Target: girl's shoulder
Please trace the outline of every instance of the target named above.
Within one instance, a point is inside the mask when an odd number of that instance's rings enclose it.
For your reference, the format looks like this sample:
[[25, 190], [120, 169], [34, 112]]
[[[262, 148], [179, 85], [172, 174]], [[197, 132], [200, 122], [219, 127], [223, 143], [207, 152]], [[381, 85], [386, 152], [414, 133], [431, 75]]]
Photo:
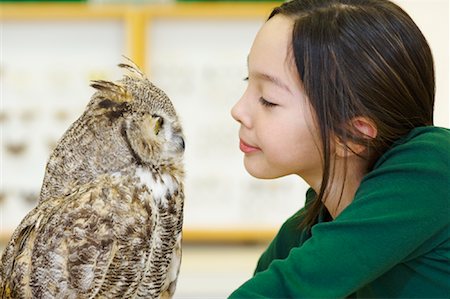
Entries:
[[450, 129], [441, 127], [431, 126], [425, 126], [423, 127], [418, 127], [412, 130], [405, 136], [396, 141], [389, 150], [386, 151], [378, 160], [374, 165], [374, 169], [381, 167], [385, 164], [391, 162], [401, 163], [404, 162], [421, 162], [430, 161], [443, 162], [447, 167], [450, 159]]
[[[423, 211], [432, 209], [436, 216], [447, 210], [449, 200], [448, 191], [450, 172], [450, 129], [428, 126], [413, 129], [407, 135], [400, 139], [378, 159], [373, 168], [363, 179], [355, 196], [354, 203], [367, 201], [384, 203], [386, 210], [393, 210], [392, 205], [396, 203], [406, 204], [416, 207], [421, 206]], [[442, 215], [445, 219], [449, 215]]]
[[418, 127], [410, 131], [405, 137], [400, 139], [397, 143], [399, 143], [403, 145], [407, 145], [409, 143], [426, 146], [432, 146], [436, 148], [448, 149], [450, 141], [450, 129], [442, 127], [432, 126], [426, 126], [422, 127]]

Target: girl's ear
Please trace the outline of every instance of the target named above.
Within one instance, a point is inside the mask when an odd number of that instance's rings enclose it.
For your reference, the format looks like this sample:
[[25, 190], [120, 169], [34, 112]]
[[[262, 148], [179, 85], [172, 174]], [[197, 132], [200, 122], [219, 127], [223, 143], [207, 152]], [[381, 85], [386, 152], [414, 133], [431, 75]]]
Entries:
[[374, 122], [368, 118], [364, 117], [357, 117], [353, 119], [351, 123], [353, 128], [354, 128], [361, 133], [364, 137], [365, 138], [369, 139], [373, 139], [377, 137], [378, 131], [377, 133], [377, 128]]
[[[376, 138], [378, 133], [377, 128], [374, 122], [368, 118], [364, 117], [355, 117], [350, 121], [350, 126], [356, 133], [360, 133], [363, 139], [370, 140]], [[335, 152], [338, 157], [343, 157], [347, 156], [352, 153], [358, 155], [362, 154], [366, 150], [366, 146], [362, 144], [350, 141], [347, 142], [347, 144], [343, 144], [342, 141], [337, 138]]]

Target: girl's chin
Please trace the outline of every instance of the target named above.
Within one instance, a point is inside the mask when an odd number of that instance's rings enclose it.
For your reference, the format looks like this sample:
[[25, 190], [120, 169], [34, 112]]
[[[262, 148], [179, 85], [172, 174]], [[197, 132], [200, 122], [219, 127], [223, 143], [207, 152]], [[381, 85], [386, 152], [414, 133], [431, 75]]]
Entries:
[[259, 179], [273, 179], [277, 178], [282, 177], [289, 174], [277, 173], [274, 170], [274, 169], [264, 165], [262, 165], [256, 161], [250, 161], [255, 159], [253, 159], [246, 157], [244, 157], [244, 165], [247, 172], [252, 176]]

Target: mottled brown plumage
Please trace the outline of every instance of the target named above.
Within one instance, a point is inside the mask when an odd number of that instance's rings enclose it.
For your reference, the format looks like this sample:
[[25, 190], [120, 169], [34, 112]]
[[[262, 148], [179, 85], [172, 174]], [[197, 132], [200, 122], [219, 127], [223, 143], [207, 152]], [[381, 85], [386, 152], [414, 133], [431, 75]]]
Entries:
[[181, 126], [172, 104], [167, 96], [155, 86], [134, 66], [127, 64], [119, 64], [130, 73], [116, 83], [104, 81], [93, 81], [92, 86], [97, 89], [83, 114], [67, 131], [59, 142], [48, 161], [38, 206], [27, 215], [15, 231], [2, 256], [0, 267], [0, 294], [2, 298], [171, 298], [174, 291], [181, 259], [181, 240], [183, 201], [183, 165], [184, 141]]

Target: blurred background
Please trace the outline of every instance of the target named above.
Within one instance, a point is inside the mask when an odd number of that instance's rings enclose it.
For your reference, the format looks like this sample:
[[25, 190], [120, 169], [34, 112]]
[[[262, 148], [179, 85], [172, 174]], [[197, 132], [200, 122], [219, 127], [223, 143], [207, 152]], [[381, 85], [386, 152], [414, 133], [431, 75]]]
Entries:
[[[230, 2], [208, 1], [180, 1], [166, 0], [146, 1], [93, 0], [89, 1], [42, 2], [24, 1], [0, 2], [0, 251], [23, 217], [36, 205], [47, 158], [57, 141], [72, 122], [81, 114], [93, 91], [88, 85], [91, 79], [117, 80], [122, 76], [117, 64], [124, 61], [122, 54], [132, 58], [148, 75], [153, 82], [165, 90], [174, 103], [183, 123], [187, 141], [186, 164], [187, 169], [183, 259], [176, 298], [224, 298], [251, 276], [258, 258], [285, 219], [302, 207], [307, 186], [297, 177], [266, 181], [256, 180], [248, 175], [242, 165], [242, 155], [238, 148], [238, 126], [230, 117], [230, 109], [245, 90], [246, 60], [254, 36], [272, 9], [282, 2], [240, 1]], [[437, 79], [435, 124], [449, 128], [449, 0], [397, 0], [396, 2], [410, 14], [428, 39], [434, 54]]]

